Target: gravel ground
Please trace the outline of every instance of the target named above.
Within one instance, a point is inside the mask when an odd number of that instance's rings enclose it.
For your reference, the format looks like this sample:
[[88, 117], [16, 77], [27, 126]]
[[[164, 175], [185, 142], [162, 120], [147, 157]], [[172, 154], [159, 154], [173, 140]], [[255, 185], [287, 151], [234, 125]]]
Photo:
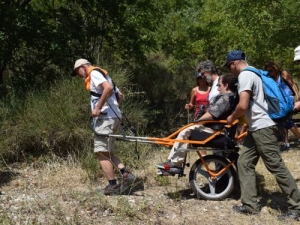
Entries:
[[[141, 182], [138, 189], [129, 195], [105, 196], [96, 192], [96, 188], [105, 186], [105, 179], [99, 178], [97, 182], [91, 182], [86, 173], [78, 164], [67, 161], [58, 161], [39, 165], [33, 164], [18, 164], [10, 165], [10, 170], [1, 170], [0, 175], [1, 188], [0, 203], [0, 224], [7, 224], [179, 224], [270, 224], [274, 225], [281, 224], [276, 217], [286, 206], [285, 200], [278, 187], [272, 175], [267, 172], [261, 162], [256, 167], [265, 184], [265, 190], [260, 193], [264, 206], [260, 215], [254, 216], [241, 215], [233, 212], [232, 205], [240, 204], [239, 200], [234, 194], [222, 201], [208, 201], [195, 198], [189, 186], [187, 177], [178, 178], [172, 177], [157, 178], [154, 165], [142, 171], [135, 171]], [[300, 159], [300, 151], [296, 148], [282, 154], [287, 165], [290, 169], [299, 187], [300, 169], [299, 165]], [[288, 221], [283, 224], [299, 224], [300, 222]]]

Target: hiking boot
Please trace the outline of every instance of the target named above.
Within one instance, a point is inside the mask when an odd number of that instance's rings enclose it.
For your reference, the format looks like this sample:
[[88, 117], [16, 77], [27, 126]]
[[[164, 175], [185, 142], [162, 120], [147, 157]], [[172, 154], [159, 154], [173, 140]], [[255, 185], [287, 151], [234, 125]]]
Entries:
[[104, 189], [97, 189], [96, 191], [105, 195], [116, 195], [120, 194], [120, 184], [112, 185], [108, 184]]
[[233, 206], [233, 210], [241, 214], [252, 215], [259, 214], [259, 212], [255, 211], [252, 209], [244, 205], [239, 206], [235, 205]]
[[287, 213], [282, 214], [277, 217], [279, 221], [280, 219], [280, 221], [287, 220], [294, 220], [298, 221], [300, 220], [299, 215], [298, 213], [292, 211], [288, 211]]
[[170, 170], [172, 168], [182, 168], [178, 166], [177, 166], [174, 164], [169, 160], [169, 161], [155, 165], [157, 166], [157, 168], [165, 170]]

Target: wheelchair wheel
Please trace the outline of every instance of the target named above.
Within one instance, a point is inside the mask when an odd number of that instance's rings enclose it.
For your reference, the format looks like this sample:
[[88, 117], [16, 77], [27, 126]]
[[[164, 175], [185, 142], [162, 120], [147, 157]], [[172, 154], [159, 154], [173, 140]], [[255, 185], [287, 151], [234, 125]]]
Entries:
[[[209, 200], [220, 200], [225, 198], [230, 195], [234, 188], [235, 180], [235, 171], [233, 167], [230, 167], [219, 176], [214, 179], [211, 178], [206, 167], [199, 158], [193, 165], [190, 171], [189, 175], [189, 179], [190, 185], [197, 197], [202, 199]], [[230, 163], [223, 157], [215, 155], [210, 155], [203, 157], [210, 171], [214, 172], [218, 172], [227, 165]]]

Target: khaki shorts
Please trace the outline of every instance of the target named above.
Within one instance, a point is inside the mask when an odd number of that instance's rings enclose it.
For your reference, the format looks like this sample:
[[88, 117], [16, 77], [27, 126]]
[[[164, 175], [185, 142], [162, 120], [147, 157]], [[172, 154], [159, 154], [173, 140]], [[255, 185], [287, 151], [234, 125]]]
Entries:
[[[119, 130], [121, 122], [120, 119], [116, 118], [109, 118], [107, 119], [97, 119], [95, 126], [95, 130], [97, 133], [104, 134], [116, 134]], [[94, 135], [94, 152], [113, 152], [115, 144], [116, 138], [114, 137], [106, 137]]]

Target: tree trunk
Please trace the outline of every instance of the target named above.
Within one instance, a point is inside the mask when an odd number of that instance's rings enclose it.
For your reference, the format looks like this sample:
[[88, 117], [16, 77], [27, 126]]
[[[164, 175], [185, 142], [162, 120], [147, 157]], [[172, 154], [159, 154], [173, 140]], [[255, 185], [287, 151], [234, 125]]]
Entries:
[[0, 65], [0, 86], [3, 87], [4, 78], [3, 80], [3, 74], [5, 67], [4, 65]]

